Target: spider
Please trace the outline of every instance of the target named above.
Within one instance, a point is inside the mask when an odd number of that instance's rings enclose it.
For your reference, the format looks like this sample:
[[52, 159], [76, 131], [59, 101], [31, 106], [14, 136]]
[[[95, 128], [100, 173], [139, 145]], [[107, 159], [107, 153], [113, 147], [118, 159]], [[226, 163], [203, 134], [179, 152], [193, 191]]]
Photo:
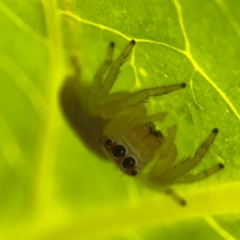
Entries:
[[115, 44], [110, 42], [105, 60], [95, 74], [91, 86], [80, 80], [80, 67], [76, 56], [71, 57], [71, 64], [74, 72], [67, 77], [60, 92], [60, 104], [66, 118], [72, 127], [87, 146], [99, 156], [104, 159], [109, 158], [117, 165], [122, 172], [132, 177], [139, 175], [145, 167], [150, 166], [150, 170], [146, 175], [149, 181], [161, 187], [164, 192], [170, 195], [182, 205], [186, 205], [186, 201], [172, 190], [170, 186], [174, 184], [189, 183], [195, 182], [203, 179], [223, 169], [224, 165], [221, 163], [215, 165], [206, 170], [201, 171], [195, 175], [189, 173], [203, 158], [217, 135], [218, 129], [214, 128], [206, 139], [199, 147], [192, 157], [188, 157], [179, 163], [176, 163], [177, 153], [177, 149], [174, 142], [176, 134], [176, 125], [169, 127], [165, 137], [156, 127], [154, 122], [163, 121], [168, 113], [160, 112], [148, 116], [146, 108], [142, 103], [146, 100], [151, 97], [163, 95], [186, 87], [185, 83], [154, 87], [133, 92], [122, 92], [110, 93], [119, 73], [120, 69], [136, 44], [135, 40], [131, 40], [117, 59], [113, 62], [113, 56]]

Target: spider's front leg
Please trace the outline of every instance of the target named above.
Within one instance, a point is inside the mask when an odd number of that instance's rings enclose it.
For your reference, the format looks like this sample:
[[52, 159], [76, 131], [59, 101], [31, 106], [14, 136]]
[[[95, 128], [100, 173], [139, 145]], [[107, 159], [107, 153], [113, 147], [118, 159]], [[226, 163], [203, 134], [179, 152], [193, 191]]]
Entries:
[[131, 107], [143, 102], [151, 97], [156, 96], [160, 96], [174, 91], [179, 90], [186, 87], [186, 83], [182, 83], [180, 84], [174, 84], [166, 86], [163, 86], [145, 89], [132, 93], [130, 93], [127, 95], [121, 98], [110, 101], [105, 103], [100, 106], [100, 113], [101, 117], [105, 119], [113, 117], [116, 113], [120, 112], [125, 109], [129, 107]]
[[[204, 170], [195, 175], [187, 173], [198, 164], [203, 158], [212, 144], [218, 132], [218, 129], [214, 128], [206, 140], [200, 146], [193, 157], [189, 157], [172, 168], [171, 165], [175, 161], [176, 157], [169, 155], [167, 157], [164, 161], [170, 162], [164, 167], [165, 171], [161, 170], [159, 175], [154, 175], [151, 180], [160, 185], [164, 186], [168, 186], [172, 184], [187, 183], [195, 182], [201, 180], [210, 176], [214, 174], [224, 168], [224, 165], [221, 163], [215, 165], [206, 170]], [[165, 192], [170, 195], [182, 205], [186, 205], [186, 201], [183, 199], [172, 190], [167, 187], [166, 188]], [[160, 167], [155, 165], [154, 167]], [[155, 171], [156, 173], [156, 168]]]
[[[183, 177], [186, 173], [196, 166], [203, 158], [212, 144], [218, 132], [218, 129], [214, 128], [204, 143], [200, 145], [200, 146], [193, 157], [189, 157], [174, 167], [166, 171], [165, 173], [158, 177], [158, 181], [162, 184], [169, 184], [177, 182], [179, 177]], [[208, 176], [215, 173], [223, 168], [223, 164], [218, 164], [212, 169], [211, 167], [211, 170], [208, 175]]]
[[186, 183], [190, 183], [202, 180], [216, 173], [224, 168], [224, 164], [220, 163], [216, 164], [209, 168], [205, 170], [203, 170], [196, 174], [195, 175], [191, 174], [180, 175], [180, 172], [184, 172], [188, 171], [197, 165], [202, 159], [205, 155], [208, 149], [213, 142], [218, 132], [218, 128], [214, 128], [216, 129], [213, 129], [209, 136], [206, 140], [199, 148], [195, 154], [192, 158], [188, 158], [177, 166], [176, 167], [178, 173], [176, 177], [174, 178], [172, 182], [173, 184]]

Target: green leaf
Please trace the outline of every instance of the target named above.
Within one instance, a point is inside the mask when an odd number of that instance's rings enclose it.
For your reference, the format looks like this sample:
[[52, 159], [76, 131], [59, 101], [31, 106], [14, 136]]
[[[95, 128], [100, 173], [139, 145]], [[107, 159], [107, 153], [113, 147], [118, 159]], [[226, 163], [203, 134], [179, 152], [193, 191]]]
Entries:
[[[0, 0], [0, 7], [0, 85], [0, 203], [1, 239], [177, 239], [239, 239], [240, 183], [239, 151], [240, 141], [240, 67], [240, 19], [239, 12], [240, 2], [219, 0], [211, 1], [164, 0], [154, 1], [128, 1], [116, 0], [112, 1], [54, 0], [30, 0], [26, 1]], [[219, 162], [224, 163], [224, 170], [200, 182], [172, 187], [189, 202], [184, 208], [175, 203], [170, 197], [149, 188], [136, 178], [132, 179], [125, 176], [110, 162], [99, 159], [77, 136], [72, 130], [60, 110], [58, 99], [59, 90], [65, 77], [71, 72], [69, 57], [72, 53], [79, 54], [82, 68], [82, 79], [90, 83], [96, 70], [104, 59], [109, 42], [113, 40], [116, 44], [115, 57], [120, 54], [124, 47], [133, 37], [137, 43], [132, 54], [122, 68], [113, 91], [128, 90], [132, 91], [155, 86], [186, 82], [188, 88], [160, 97], [152, 98], [146, 105], [149, 113], [168, 111], [167, 120], [157, 126], [165, 133], [168, 126], [177, 125], [176, 144], [178, 148], [178, 160], [193, 154], [214, 127], [220, 128], [219, 134], [207, 155], [194, 171], [196, 173]]]

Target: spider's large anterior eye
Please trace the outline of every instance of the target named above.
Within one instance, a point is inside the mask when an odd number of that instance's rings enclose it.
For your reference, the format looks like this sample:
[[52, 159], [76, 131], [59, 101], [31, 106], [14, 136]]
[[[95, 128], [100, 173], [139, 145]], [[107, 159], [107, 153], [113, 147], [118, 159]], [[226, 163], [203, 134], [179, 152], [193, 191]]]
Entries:
[[125, 156], [126, 152], [126, 148], [124, 146], [120, 145], [117, 145], [113, 147], [112, 152], [113, 156], [117, 158], [121, 158]]
[[110, 139], [106, 139], [105, 142], [105, 147], [109, 147], [113, 144], [113, 140], [109, 138]]
[[128, 169], [130, 169], [135, 166], [136, 162], [134, 158], [130, 156], [131, 157], [126, 157], [122, 162], [122, 164], [123, 168]]

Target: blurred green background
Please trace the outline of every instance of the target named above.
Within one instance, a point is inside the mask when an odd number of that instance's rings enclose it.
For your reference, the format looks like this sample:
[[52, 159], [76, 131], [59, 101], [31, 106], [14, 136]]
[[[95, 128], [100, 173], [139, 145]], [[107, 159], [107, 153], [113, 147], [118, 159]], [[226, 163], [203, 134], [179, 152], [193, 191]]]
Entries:
[[[185, 0], [97, 1], [71, 0], [27, 0], [23, 1], [7, 0], [0, 0], [0, 185], [0, 239], [6, 240], [17, 239], [31, 240], [54, 239], [111, 239], [115, 240], [142, 239], [240, 239], [240, 207], [240, 164], [239, 157], [240, 135], [240, 17], [239, 13], [240, 2], [235, 0], [195, 1]], [[168, 111], [168, 117], [164, 124], [157, 125], [165, 133], [167, 127], [177, 123], [178, 129], [176, 143], [178, 147], [179, 159], [194, 153], [199, 145], [214, 127], [218, 127], [220, 132], [210, 151], [194, 172], [197, 172], [218, 162], [226, 164], [224, 170], [206, 180], [189, 185], [175, 186], [175, 190], [188, 201], [188, 206], [184, 208], [180, 207], [169, 197], [149, 189], [139, 181], [122, 175], [113, 164], [98, 159], [77, 137], [61, 114], [57, 97], [64, 78], [70, 71], [68, 57], [74, 50], [79, 52], [81, 63], [83, 80], [90, 82], [97, 68], [104, 58], [108, 44], [113, 40], [116, 44], [116, 57], [131, 38], [136, 39], [137, 45], [132, 55], [123, 67], [113, 91], [137, 89], [182, 82], [186, 82], [188, 87], [178, 92], [150, 100], [146, 105], [149, 112]]]

